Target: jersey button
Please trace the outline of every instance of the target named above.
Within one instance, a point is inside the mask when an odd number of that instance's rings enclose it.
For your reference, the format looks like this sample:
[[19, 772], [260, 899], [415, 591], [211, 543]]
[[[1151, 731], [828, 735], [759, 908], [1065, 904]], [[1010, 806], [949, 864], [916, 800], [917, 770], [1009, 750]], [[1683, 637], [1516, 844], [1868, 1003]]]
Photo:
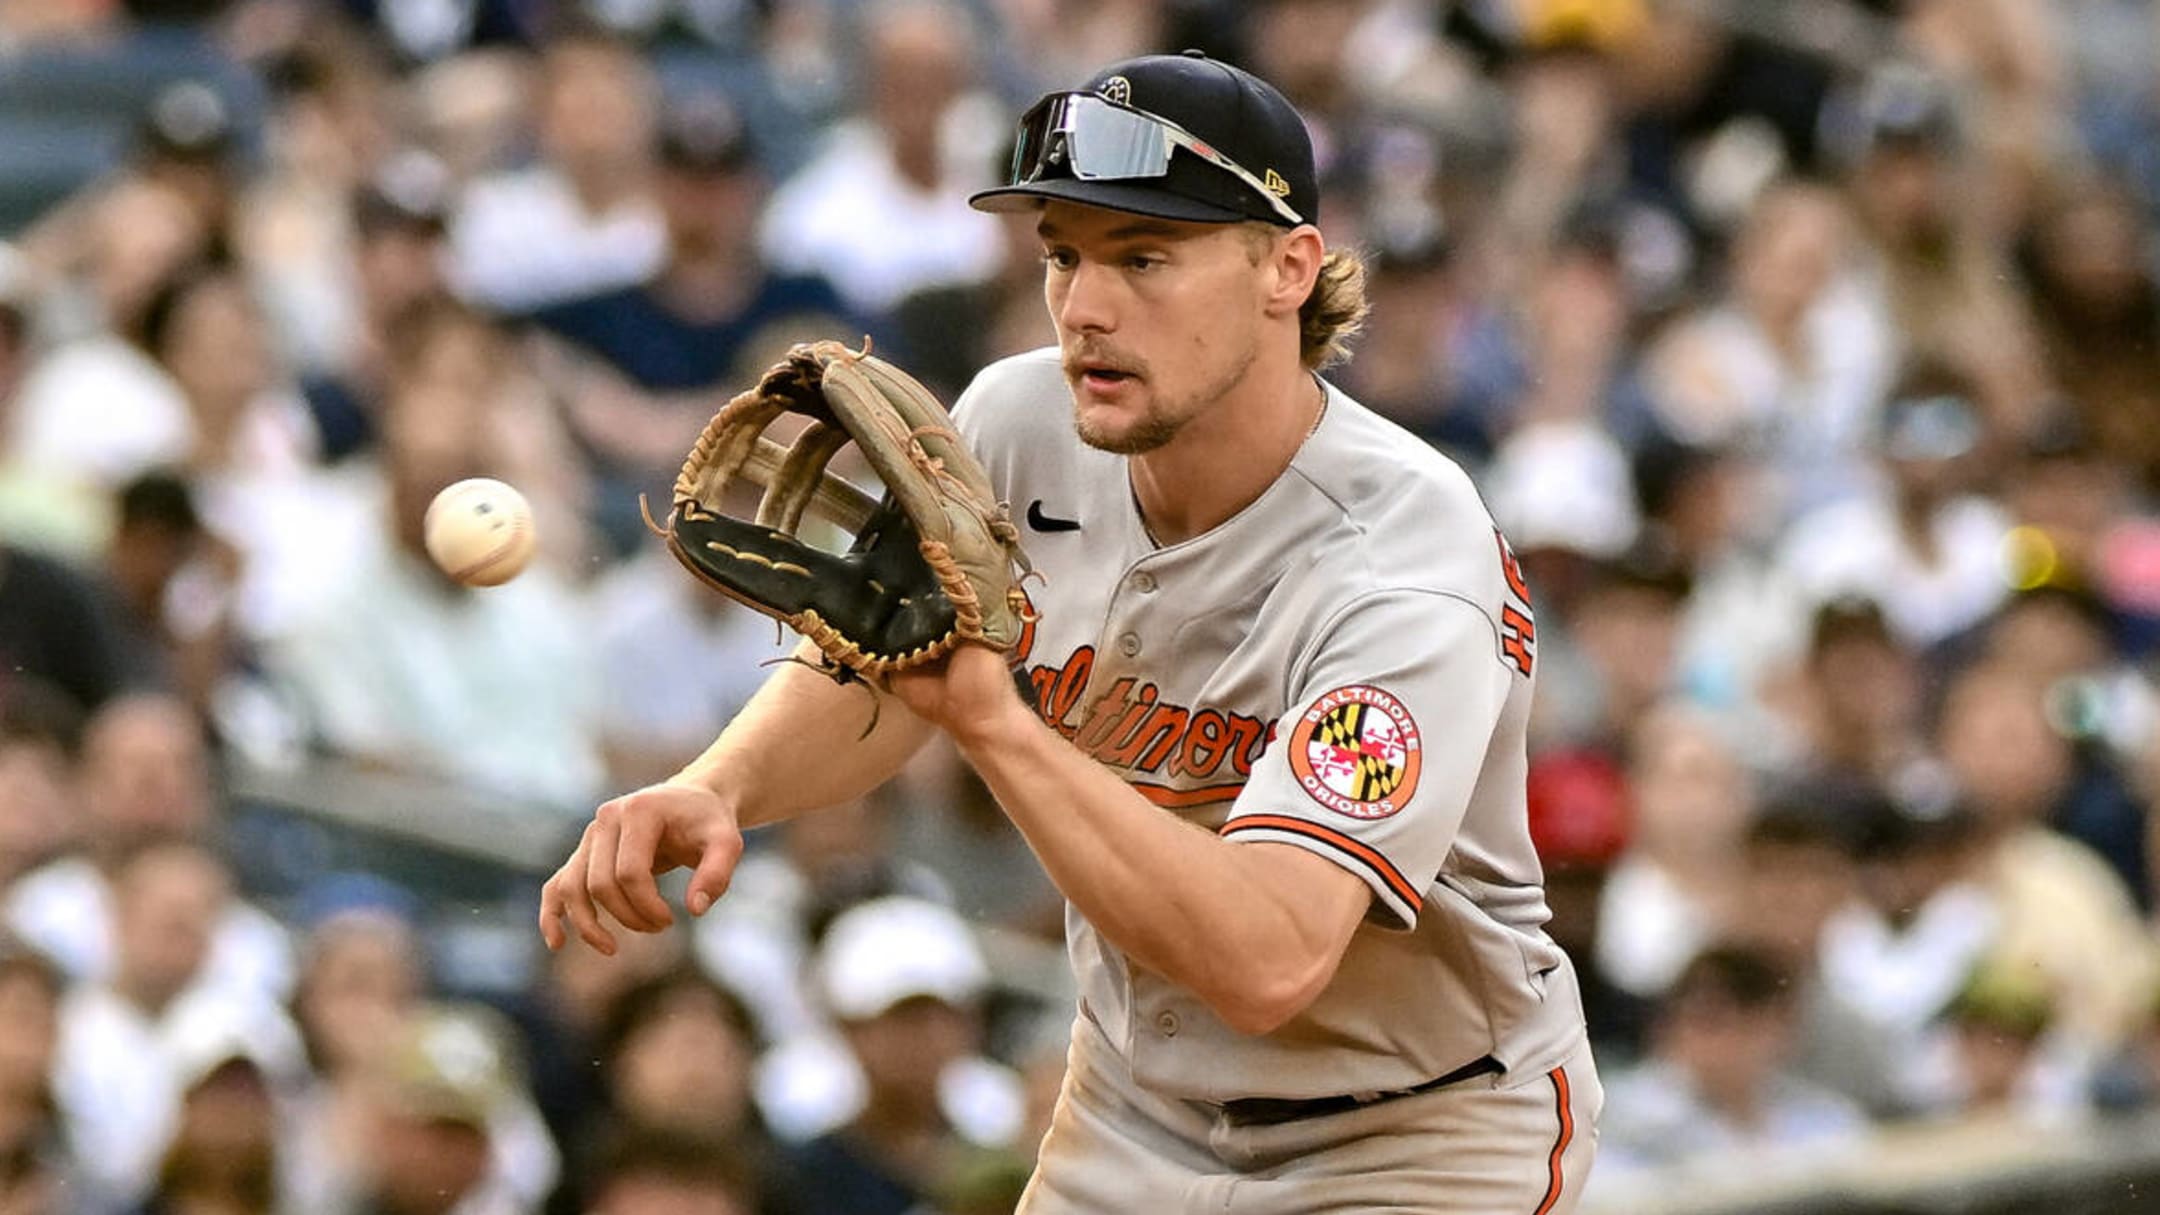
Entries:
[[1134, 573], [1131, 579], [1131, 585], [1138, 592], [1144, 594], [1152, 593], [1157, 588], [1157, 582], [1153, 575], [1143, 569]]
[[1124, 657], [1134, 657], [1141, 651], [1141, 640], [1136, 633], [1128, 632], [1121, 635], [1117, 640], [1117, 648]]
[[1181, 1024], [1177, 1015], [1174, 1011], [1166, 1010], [1159, 1014], [1156, 1020], [1157, 1028], [1164, 1037], [1175, 1037]]

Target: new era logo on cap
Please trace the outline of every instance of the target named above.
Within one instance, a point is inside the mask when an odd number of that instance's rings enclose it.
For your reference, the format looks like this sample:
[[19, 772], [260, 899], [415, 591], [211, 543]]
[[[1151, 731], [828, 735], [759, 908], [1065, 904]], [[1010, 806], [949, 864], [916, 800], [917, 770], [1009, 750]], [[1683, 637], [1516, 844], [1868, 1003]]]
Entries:
[[1097, 91], [1101, 96], [1114, 103], [1121, 105], [1129, 105], [1131, 97], [1131, 85], [1129, 80], [1121, 75], [1113, 75], [1102, 82]]

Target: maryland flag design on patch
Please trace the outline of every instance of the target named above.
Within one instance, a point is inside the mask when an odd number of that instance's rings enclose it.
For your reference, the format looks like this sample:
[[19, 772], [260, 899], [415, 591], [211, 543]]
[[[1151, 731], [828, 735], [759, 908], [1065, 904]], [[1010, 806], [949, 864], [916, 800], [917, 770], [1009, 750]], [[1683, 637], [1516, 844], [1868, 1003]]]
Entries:
[[1287, 755], [1300, 786], [1321, 805], [1352, 818], [1371, 820], [1398, 814], [1414, 792], [1422, 756], [1419, 732], [1408, 710], [1393, 696], [1378, 688], [1355, 684], [1323, 694], [1298, 718]]

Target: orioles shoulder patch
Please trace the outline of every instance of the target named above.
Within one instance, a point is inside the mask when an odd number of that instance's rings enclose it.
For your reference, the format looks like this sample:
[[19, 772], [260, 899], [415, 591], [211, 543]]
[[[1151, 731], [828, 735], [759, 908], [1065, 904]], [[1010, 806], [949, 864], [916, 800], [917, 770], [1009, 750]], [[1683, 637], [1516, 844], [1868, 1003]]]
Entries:
[[1421, 737], [1411, 714], [1398, 699], [1377, 687], [1354, 685], [1324, 693], [1298, 718], [1289, 740], [1288, 759], [1300, 786], [1321, 805], [1346, 816], [1363, 820], [1383, 819], [1398, 813], [1415, 793], [1421, 762]]

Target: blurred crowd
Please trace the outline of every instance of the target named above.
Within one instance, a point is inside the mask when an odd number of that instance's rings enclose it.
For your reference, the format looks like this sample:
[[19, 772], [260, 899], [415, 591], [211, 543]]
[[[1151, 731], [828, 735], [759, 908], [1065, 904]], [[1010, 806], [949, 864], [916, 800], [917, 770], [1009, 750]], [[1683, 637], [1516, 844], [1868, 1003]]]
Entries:
[[[1328, 239], [1365, 251], [1375, 308], [1339, 383], [1470, 468], [1521, 556], [1539, 611], [1531, 818], [1610, 1092], [1596, 1183], [1813, 1169], [1895, 1124], [2061, 1128], [2160, 1104], [2160, 687], [2160, 6], [2121, 0], [0, 0], [0, 1213], [716, 1215], [1010, 1211], [1060, 1078], [1066, 1006], [1014, 998], [1015, 969], [1058, 939], [1059, 904], [978, 783], [936, 750], [886, 793], [756, 838], [729, 899], [695, 927], [535, 960], [521, 989], [480, 991], [432, 955], [420, 899], [379, 876], [342, 875], [272, 900], [249, 889], [263, 859], [229, 847], [236, 772], [388, 769], [519, 806], [538, 836], [569, 836], [599, 797], [665, 776], [715, 734], [782, 650], [772, 625], [695, 586], [647, 536], [642, 516], [711, 412], [797, 339], [866, 337], [949, 399], [984, 362], [1050, 341], [1030, 223], [965, 206], [1002, 172], [1019, 107], [1124, 55], [1198, 46], [1276, 81], [1308, 117], [1319, 151]], [[424, 558], [419, 523], [436, 490], [471, 474], [508, 479], [534, 501], [544, 548], [536, 569], [484, 593], [449, 584]]]

